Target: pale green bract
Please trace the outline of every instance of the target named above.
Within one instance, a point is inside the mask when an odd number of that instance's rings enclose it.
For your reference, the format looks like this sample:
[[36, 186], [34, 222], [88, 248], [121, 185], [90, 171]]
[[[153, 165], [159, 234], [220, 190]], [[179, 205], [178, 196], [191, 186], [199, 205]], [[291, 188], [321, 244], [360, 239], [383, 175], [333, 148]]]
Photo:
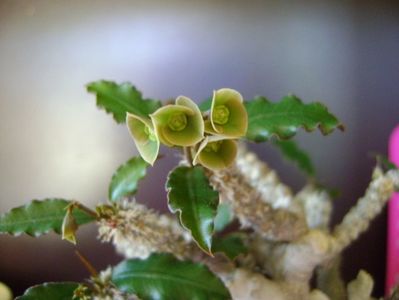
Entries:
[[160, 141], [155, 133], [154, 128], [150, 119], [129, 113], [127, 113], [126, 122], [130, 134], [133, 139], [137, 149], [144, 160], [149, 164], [153, 165], [158, 156], [160, 145]]
[[223, 88], [214, 92], [212, 100], [210, 115], [210, 122], [211, 126], [205, 125], [208, 132], [230, 138], [239, 138], [245, 136], [248, 124], [248, 119], [246, 110], [243, 103], [243, 98], [239, 92], [235, 90], [227, 88]]
[[204, 123], [201, 112], [195, 103], [191, 99], [181, 96], [176, 99], [175, 105], [167, 105], [160, 108], [152, 114], [150, 116], [154, 125], [157, 138], [164, 144], [170, 147], [175, 146], [181, 146], [186, 147], [195, 145], [204, 138]]
[[207, 136], [200, 145], [196, 154], [193, 161], [193, 165], [200, 164], [209, 169], [214, 170], [219, 170], [223, 169], [232, 165], [235, 160], [237, 153], [237, 146], [235, 140], [227, 139], [221, 136]]

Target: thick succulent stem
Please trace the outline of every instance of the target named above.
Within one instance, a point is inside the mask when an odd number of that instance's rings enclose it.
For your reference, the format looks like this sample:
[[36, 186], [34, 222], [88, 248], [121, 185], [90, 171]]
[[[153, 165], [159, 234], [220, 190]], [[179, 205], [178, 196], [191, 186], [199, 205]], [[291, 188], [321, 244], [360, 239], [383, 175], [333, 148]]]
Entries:
[[359, 199], [357, 203], [345, 216], [342, 222], [336, 226], [333, 232], [333, 237], [335, 240], [335, 252], [339, 253], [351, 243], [359, 237], [359, 235], [367, 230], [372, 220], [380, 213], [394, 191], [395, 189], [399, 189], [399, 170], [393, 170], [389, 171], [385, 174], [378, 168], [376, 168], [373, 175], [373, 178], [363, 197]]
[[292, 191], [288, 186], [282, 183], [275, 171], [271, 169], [268, 165], [257, 157], [255, 153], [248, 151], [244, 145], [240, 144], [238, 149], [238, 153], [236, 163], [241, 174], [253, 188], [257, 190], [262, 197], [262, 200], [270, 204], [275, 209], [280, 208], [292, 211], [296, 211], [298, 207], [293, 201]]
[[264, 194], [260, 192], [249, 183], [246, 177], [242, 174], [240, 169], [236, 165], [230, 168], [222, 171], [210, 173], [210, 181], [220, 193], [221, 201], [226, 201], [230, 203], [236, 216], [244, 227], [249, 227], [255, 230], [258, 234], [267, 239], [278, 241], [291, 241], [296, 239], [307, 232], [307, 227], [304, 219], [300, 216], [294, 213], [284, 209], [275, 209], [263, 198]]

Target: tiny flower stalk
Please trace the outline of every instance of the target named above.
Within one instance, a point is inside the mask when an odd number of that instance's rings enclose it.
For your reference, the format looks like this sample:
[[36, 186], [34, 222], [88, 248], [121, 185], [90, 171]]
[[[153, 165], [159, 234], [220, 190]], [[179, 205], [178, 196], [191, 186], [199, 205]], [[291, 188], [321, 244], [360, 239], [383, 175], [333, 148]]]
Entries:
[[149, 164], [153, 165], [157, 157], [159, 152], [160, 142], [154, 130], [152, 123], [150, 119], [145, 118], [129, 113], [127, 113], [126, 121], [129, 131], [142, 158]]
[[175, 105], [167, 105], [159, 109], [154, 113], [150, 115], [154, 125], [156, 134], [160, 141], [164, 144], [170, 147], [175, 146], [181, 146], [185, 147], [192, 146], [196, 144], [204, 138], [204, 124], [200, 110], [194, 102], [188, 98], [183, 96], [181, 96], [176, 99]]
[[246, 135], [248, 119], [246, 110], [243, 104], [243, 99], [240, 93], [232, 89], [225, 88], [214, 91], [211, 108], [210, 116], [210, 120], [207, 121], [205, 125], [206, 132], [220, 135], [231, 138], [239, 138]]
[[198, 164], [198, 163], [209, 169], [214, 170], [220, 170], [225, 168], [231, 166], [235, 159], [237, 154], [237, 145], [234, 140], [228, 139], [218, 136], [207, 136], [202, 143], [201, 143], [195, 156], [193, 162], [194, 165]]

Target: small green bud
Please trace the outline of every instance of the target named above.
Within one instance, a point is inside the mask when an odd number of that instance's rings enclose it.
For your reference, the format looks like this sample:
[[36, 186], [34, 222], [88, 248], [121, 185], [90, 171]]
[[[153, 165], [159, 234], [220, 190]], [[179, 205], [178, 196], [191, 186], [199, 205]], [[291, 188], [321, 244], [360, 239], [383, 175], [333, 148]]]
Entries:
[[204, 123], [201, 112], [195, 103], [187, 97], [181, 96], [176, 99], [176, 100], [174, 105], [167, 105], [158, 109], [157, 111], [150, 115], [155, 128], [156, 135], [162, 143], [170, 147], [175, 146], [183, 146], [185, 147], [194, 145], [203, 139], [204, 133]]
[[198, 150], [194, 158], [193, 163], [195, 165], [199, 163], [205, 167], [212, 170], [220, 170], [230, 166], [234, 161], [236, 157], [237, 153], [237, 146], [234, 140], [224, 138], [220, 136], [207, 136], [204, 140], [200, 145]]
[[62, 239], [70, 242], [76, 245], [76, 237], [75, 235], [78, 228], [75, 218], [72, 213], [73, 207], [74, 206], [67, 207], [67, 211], [62, 224]]
[[239, 138], [246, 135], [248, 123], [248, 118], [246, 110], [243, 103], [243, 99], [240, 93], [232, 89], [226, 88], [214, 91], [211, 108], [210, 117], [210, 124], [212, 127], [212, 131], [207, 123], [205, 126], [206, 132], [219, 135], [230, 138]]
[[135, 143], [137, 149], [143, 159], [148, 163], [152, 165], [155, 161], [157, 157], [159, 152], [160, 144], [158, 137], [157, 137], [150, 119], [144, 118], [127, 112], [127, 117], [126, 122], [130, 133]]

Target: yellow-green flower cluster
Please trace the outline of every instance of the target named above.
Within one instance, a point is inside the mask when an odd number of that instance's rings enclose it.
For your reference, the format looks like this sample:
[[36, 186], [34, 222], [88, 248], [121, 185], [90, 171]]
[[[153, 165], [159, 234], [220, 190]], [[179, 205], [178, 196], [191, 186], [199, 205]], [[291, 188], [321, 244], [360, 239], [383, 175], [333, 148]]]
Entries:
[[218, 170], [230, 166], [233, 162], [237, 153], [236, 139], [243, 137], [246, 133], [248, 120], [242, 97], [240, 93], [232, 89], [224, 88], [214, 92], [210, 111], [202, 114], [197, 105], [189, 98], [180, 95], [176, 100], [175, 104], [165, 105], [147, 117], [138, 116], [130, 113], [127, 114], [127, 125], [130, 133], [142, 158], [152, 166], [159, 154], [159, 148], [161, 143], [169, 147], [187, 147], [194, 158], [192, 164], [200, 164], [212, 170]]

